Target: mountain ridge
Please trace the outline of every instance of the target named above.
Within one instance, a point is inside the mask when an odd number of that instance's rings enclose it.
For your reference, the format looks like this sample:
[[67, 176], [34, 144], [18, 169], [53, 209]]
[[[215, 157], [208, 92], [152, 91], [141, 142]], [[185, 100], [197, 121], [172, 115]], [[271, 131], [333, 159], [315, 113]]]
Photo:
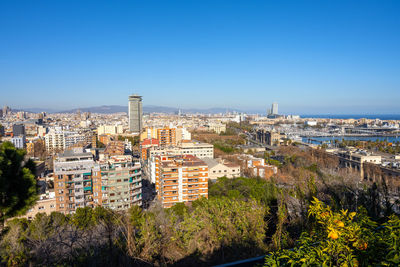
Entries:
[[[70, 109], [66, 110], [59, 110], [43, 108], [29, 108], [19, 109], [27, 112], [38, 113], [42, 112], [55, 113], [75, 113], [79, 110], [81, 112], [86, 112], [106, 114], [118, 113], [123, 112], [128, 113], [128, 106], [114, 105], [102, 105], [100, 106], [86, 107]], [[239, 109], [227, 108], [219, 108], [219, 107], [203, 109], [199, 108], [186, 108], [178, 109], [180, 108], [161, 106], [151, 105], [143, 106], [143, 113], [167, 113], [172, 114], [177, 113], [180, 109], [182, 113], [193, 113], [214, 114], [230, 112], [236, 111], [237, 112], [247, 112]]]

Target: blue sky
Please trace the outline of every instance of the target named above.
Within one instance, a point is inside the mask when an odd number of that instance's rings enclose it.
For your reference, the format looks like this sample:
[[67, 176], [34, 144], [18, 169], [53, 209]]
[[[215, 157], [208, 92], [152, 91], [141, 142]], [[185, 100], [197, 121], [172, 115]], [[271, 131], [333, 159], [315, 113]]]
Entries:
[[400, 1], [255, 1], [216, 0], [182, 1], [5, 1], [0, 1], [0, 104], [17, 108], [42, 107], [59, 109], [105, 105], [127, 105], [128, 94], [138, 93], [143, 96], [144, 105], [156, 105], [188, 108], [230, 107], [244, 109], [266, 109], [274, 100], [280, 104], [280, 111], [287, 113], [400, 113]]

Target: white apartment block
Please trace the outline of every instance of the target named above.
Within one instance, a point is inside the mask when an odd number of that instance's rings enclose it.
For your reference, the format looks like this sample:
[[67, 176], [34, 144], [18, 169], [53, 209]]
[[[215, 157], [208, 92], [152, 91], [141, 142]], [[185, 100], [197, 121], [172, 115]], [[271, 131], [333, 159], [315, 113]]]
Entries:
[[11, 139], [11, 141], [16, 148], [21, 149], [25, 148], [26, 140], [25, 136], [23, 135], [19, 136], [16, 136]]
[[98, 127], [97, 130], [98, 135], [107, 134], [114, 135], [118, 134], [122, 134], [123, 132], [123, 126], [121, 125], [102, 125]]
[[45, 143], [47, 151], [54, 151], [56, 150], [61, 151], [73, 146], [75, 144], [81, 142], [85, 142], [86, 140], [86, 136], [82, 134], [79, 134], [75, 132], [59, 131], [50, 131], [49, 133], [45, 135]]
[[153, 147], [149, 148], [149, 158], [156, 156], [163, 155], [192, 155], [197, 157], [201, 159], [204, 158], [214, 158], [214, 148], [212, 144], [198, 142], [188, 141], [183, 141], [179, 146], [161, 147]]

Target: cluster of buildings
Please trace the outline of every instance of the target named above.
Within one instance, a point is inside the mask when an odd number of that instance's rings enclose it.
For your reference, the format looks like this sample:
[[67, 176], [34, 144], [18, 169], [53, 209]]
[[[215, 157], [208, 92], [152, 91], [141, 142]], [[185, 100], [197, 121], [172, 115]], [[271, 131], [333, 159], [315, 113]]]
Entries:
[[[10, 141], [18, 148], [26, 149], [28, 155], [41, 161], [41, 173], [37, 175], [42, 186], [40, 198], [36, 206], [29, 211], [26, 217], [33, 218], [36, 213], [57, 211], [67, 214], [74, 213], [77, 208], [102, 206], [116, 210], [125, 210], [134, 205], [142, 206], [144, 202], [143, 193], [143, 179], [154, 185], [154, 197], [167, 209], [178, 202], [189, 203], [199, 198], [208, 197], [208, 180], [214, 181], [220, 177], [234, 178], [246, 174], [250, 176], [259, 176], [267, 179], [277, 172], [276, 167], [266, 164], [264, 160], [248, 155], [240, 155], [237, 162], [226, 159], [214, 157], [214, 148], [212, 144], [192, 140], [191, 131], [205, 131], [220, 134], [226, 132], [226, 123], [231, 122], [242, 123], [247, 117], [240, 113], [218, 114], [184, 114], [167, 115], [163, 114], [143, 114], [141, 96], [131, 95], [128, 100], [128, 116], [124, 113], [104, 114], [84, 112], [49, 114], [44, 113], [14, 112], [7, 106], [0, 112], [0, 133], [3, 141]], [[280, 140], [281, 134], [272, 132], [260, 134], [260, 142], [273, 144]], [[272, 105], [271, 115], [277, 115], [277, 106]]]

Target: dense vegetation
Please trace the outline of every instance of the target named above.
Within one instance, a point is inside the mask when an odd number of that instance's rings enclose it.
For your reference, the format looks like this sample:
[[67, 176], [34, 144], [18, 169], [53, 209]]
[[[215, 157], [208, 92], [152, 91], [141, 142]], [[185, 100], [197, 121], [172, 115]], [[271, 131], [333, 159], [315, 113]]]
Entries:
[[[279, 173], [270, 181], [258, 178], [221, 178], [209, 185], [209, 199], [199, 199], [190, 205], [178, 204], [167, 210], [156, 204], [145, 211], [136, 206], [125, 212], [117, 212], [100, 207], [80, 209], [74, 214], [66, 215], [55, 212], [50, 215], [39, 214], [31, 221], [20, 219], [11, 220], [1, 235], [0, 248], [0, 257], [3, 264], [14, 266], [34, 265], [43, 266], [65, 265], [86, 266], [108, 265], [113, 266], [127, 265], [142, 266], [207, 266], [267, 254], [265, 266], [278, 266], [362, 266], [367, 264], [397, 267], [400, 257], [399, 249], [400, 221], [394, 211], [399, 209], [399, 203], [393, 202], [384, 180], [377, 183], [359, 183], [360, 177], [356, 174], [339, 169], [337, 159], [319, 150], [307, 150], [291, 146], [282, 148], [274, 155], [265, 155], [279, 159]], [[5, 145], [11, 155], [21, 152]], [[11, 162], [22, 164], [21, 158], [14, 156]]]
[[1, 232], [5, 220], [14, 216], [24, 214], [29, 208], [33, 206], [37, 198], [37, 194], [36, 181], [34, 177], [35, 169], [35, 165], [33, 161], [24, 159], [26, 153], [24, 150], [16, 149], [11, 142], [6, 142], [0, 145], [0, 232]]
[[147, 265], [175, 265], [180, 266], [205, 265], [264, 254], [267, 225], [264, 219], [268, 213], [268, 208], [254, 200], [243, 201], [224, 197], [216, 197], [209, 200], [205, 199], [198, 200], [190, 207], [180, 204], [168, 210], [156, 206], [147, 211], [143, 211], [137, 207], [131, 208], [128, 213], [118, 213], [101, 207], [78, 209], [75, 214], [66, 216], [55, 212], [50, 215], [39, 214], [30, 222], [24, 219], [15, 219], [9, 222], [9, 226], [0, 244], [0, 255], [3, 261], [9, 265], [24, 265], [28, 263], [45, 266], [62, 264], [67, 265], [107, 265], [115, 266], [131, 264], [140, 266]]

